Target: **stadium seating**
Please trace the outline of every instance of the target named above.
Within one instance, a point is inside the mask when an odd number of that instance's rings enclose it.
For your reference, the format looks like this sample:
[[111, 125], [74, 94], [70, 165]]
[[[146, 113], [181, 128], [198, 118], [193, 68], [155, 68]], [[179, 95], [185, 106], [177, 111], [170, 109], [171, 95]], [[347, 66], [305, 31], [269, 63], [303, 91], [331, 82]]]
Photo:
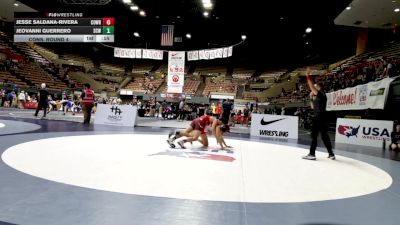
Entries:
[[51, 63], [36, 51], [34, 50], [25, 43], [13, 43], [14, 46], [24, 53], [25, 56], [29, 58], [33, 61], [42, 64], [47, 64]]
[[110, 71], [110, 72], [123, 74], [125, 71], [125, 69], [123, 65], [122, 64], [108, 63], [102, 62], [100, 66], [101, 69], [105, 71]]
[[85, 67], [94, 68], [94, 65], [92, 61], [89, 57], [84, 56], [75, 54], [65, 54], [61, 56], [60, 57], [60, 58], [65, 60], [68, 61], [82, 63]]
[[252, 101], [251, 100], [253, 101], [257, 99], [257, 97], [252, 94], [254, 93], [250, 92], [243, 92], [243, 98], [244, 100], [248, 100]]
[[372, 81], [383, 78], [388, 75], [395, 76], [400, 75], [400, 74], [384, 74], [386, 65], [386, 63], [393, 61], [397, 66], [400, 58], [400, 43], [396, 43], [374, 52], [367, 52], [358, 56], [354, 57], [333, 69], [322, 76], [321, 76], [319, 80], [325, 82], [326, 90], [331, 91], [345, 88], [354, 86]]
[[195, 71], [196, 74], [205, 75], [225, 75], [227, 72], [227, 68], [224, 66], [208, 66], [204, 65], [206, 66], [197, 66], [196, 70]]
[[232, 76], [234, 79], [245, 80], [249, 79], [255, 72], [255, 70], [253, 69], [237, 68], [235, 68], [233, 73]]
[[266, 84], [267, 83], [272, 83], [276, 80], [275, 79], [280, 77], [288, 71], [286, 70], [273, 70], [269, 71], [266, 71], [262, 73], [259, 77], [259, 78], [264, 80]]
[[234, 82], [229, 82], [224, 81], [220, 82], [216, 82], [216, 83], [211, 82], [207, 83], [205, 88], [203, 92], [203, 96], [208, 96], [211, 92], [228, 93], [236, 93], [236, 89], [238, 84]]
[[20, 87], [27, 87], [28, 85], [23, 81], [19, 79], [9, 72], [7, 71], [0, 71], [0, 83], [5, 83], [12, 84], [16, 85]]
[[125, 88], [125, 89], [134, 90], [132, 91], [142, 92], [150, 94], [154, 94], [164, 81], [165, 80], [159, 79], [150, 80], [146, 78], [136, 78], [128, 84]]
[[[195, 95], [199, 87], [201, 82], [200, 81], [196, 81], [187, 79], [184, 82], [183, 93], [191, 95]], [[166, 85], [162, 92], [163, 93], [167, 93], [167, 87]]]
[[16, 70], [15, 73], [26, 79], [30, 81], [35, 85], [33, 86], [39, 87], [41, 83], [46, 83], [48, 88], [55, 89], [66, 89], [67, 87], [64, 83], [54, 78], [42, 69], [38, 64], [34, 63], [28, 63], [26, 64], [21, 64], [19, 69]]
[[132, 71], [132, 73], [138, 74], [142, 74], [150, 72], [153, 66], [153, 63], [148, 63], [148, 62], [146, 63], [140, 63], [134, 64]]

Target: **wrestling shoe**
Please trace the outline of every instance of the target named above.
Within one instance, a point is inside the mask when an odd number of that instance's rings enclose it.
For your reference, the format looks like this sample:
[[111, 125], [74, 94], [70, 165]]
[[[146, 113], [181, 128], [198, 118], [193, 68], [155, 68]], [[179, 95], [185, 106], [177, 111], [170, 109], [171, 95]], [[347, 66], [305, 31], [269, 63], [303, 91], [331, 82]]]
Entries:
[[316, 156], [315, 155], [311, 155], [309, 154], [301, 158], [308, 160], [316, 160]]
[[177, 131], [173, 130], [169, 132], [168, 139], [173, 142], [174, 141], [178, 138], [176, 136], [176, 132]]
[[173, 144], [173, 140], [172, 142], [169, 138], [167, 141], [167, 142], [170, 146], [171, 148], [175, 148], [176, 147], [174, 143]]
[[329, 154], [328, 159], [335, 160], [335, 158], [336, 160], [335, 155], [330, 155]]
[[177, 142], [179, 146], [183, 149], [187, 149], [186, 148], [184, 145], [185, 142], [183, 141], [179, 141]]

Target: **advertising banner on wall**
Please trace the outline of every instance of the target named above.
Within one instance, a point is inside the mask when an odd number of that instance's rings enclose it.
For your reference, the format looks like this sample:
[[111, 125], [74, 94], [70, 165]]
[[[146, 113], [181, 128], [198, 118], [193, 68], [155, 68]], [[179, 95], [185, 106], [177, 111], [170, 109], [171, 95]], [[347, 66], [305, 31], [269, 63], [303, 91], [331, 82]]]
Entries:
[[390, 84], [393, 80], [392, 78], [386, 78], [379, 81], [374, 82], [370, 82], [366, 84], [340, 90], [333, 92], [327, 93], [327, 111], [344, 110], [350, 110], [375, 109], [384, 109], [386, 101], [388, 96]]
[[294, 139], [298, 139], [298, 116], [284, 116], [264, 114], [252, 114], [251, 123], [251, 136], [268, 137], [273, 138]]
[[[168, 83], [167, 81], [168, 88], [168, 92], [171, 93], [182, 93], [183, 89], [184, 81], [185, 56], [185, 52], [183, 51], [169, 51], [168, 54]], [[169, 90], [173, 91], [175, 92], [169, 92]]]
[[96, 113], [94, 121], [94, 124], [108, 125], [119, 126], [123, 126], [134, 127], [137, 115], [137, 106], [123, 105], [98, 104], [97, 106]]
[[359, 145], [377, 147], [381, 148], [384, 140], [389, 143], [391, 139], [390, 136], [393, 129], [393, 121], [371, 120], [349, 119], [338, 118], [337, 121], [336, 127], [335, 142], [340, 143]]

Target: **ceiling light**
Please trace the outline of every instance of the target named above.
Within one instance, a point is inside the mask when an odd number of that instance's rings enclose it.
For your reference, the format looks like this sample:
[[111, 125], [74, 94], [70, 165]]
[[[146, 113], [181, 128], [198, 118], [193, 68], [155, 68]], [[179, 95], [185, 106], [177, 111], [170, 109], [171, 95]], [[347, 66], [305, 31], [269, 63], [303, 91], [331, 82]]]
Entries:
[[345, 8], [347, 9], [345, 10], [350, 10], [351, 8], [351, 6], [349, 6]]
[[246, 35], [242, 35], [241, 38], [243, 41], [247, 39], [247, 36]]
[[312, 32], [312, 28], [310, 27], [309, 27], [304, 31], [307, 33], [311, 33]]
[[308, 42], [304, 43], [307, 45], [310, 43]]
[[209, 9], [212, 8], [213, 4], [212, 6], [212, 3], [204, 3], [203, 5], [205, 9]]
[[394, 8], [394, 12], [396, 12], [396, 13], [400, 11], [400, 8], [396, 8], [395, 10]]
[[17, 3], [12, 4], [17, 7], [20, 5]]
[[122, 0], [124, 4], [125, 3], [127, 4], [132, 2], [131, 1], [131, 0]]
[[135, 11], [139, 10], [139, 7], [138, 6], [132, 6], [129, 8], [133, 11]]
[[205, 4], [211, 3], [211, 0], [202, 0], [202, 3]]
[[144, 10], [142, 10], [138, 13], [142, 16], [146, 16], [146, 14]]
[[207, 16], [208, 18], [209, 14], [208, 12], [204, 12], [203, 14], [206, 18]]
[[134, 34], [134, 37], [140, 37], [139, 33], [138, 32], [134, 32], [133, 36]]
[[191, 39], [191, 34], [189, 32], [187, 35], [186, 33], [186, 38], [189, 39]]

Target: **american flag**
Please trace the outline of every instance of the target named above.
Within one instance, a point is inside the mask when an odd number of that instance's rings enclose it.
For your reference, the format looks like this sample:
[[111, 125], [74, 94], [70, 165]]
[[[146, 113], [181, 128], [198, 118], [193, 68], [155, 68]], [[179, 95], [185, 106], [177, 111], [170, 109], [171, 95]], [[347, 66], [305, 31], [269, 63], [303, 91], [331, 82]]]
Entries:
[[174, 25], [162, 25], [161, 40], [161, 46], [173, 46], [174, 34]]

